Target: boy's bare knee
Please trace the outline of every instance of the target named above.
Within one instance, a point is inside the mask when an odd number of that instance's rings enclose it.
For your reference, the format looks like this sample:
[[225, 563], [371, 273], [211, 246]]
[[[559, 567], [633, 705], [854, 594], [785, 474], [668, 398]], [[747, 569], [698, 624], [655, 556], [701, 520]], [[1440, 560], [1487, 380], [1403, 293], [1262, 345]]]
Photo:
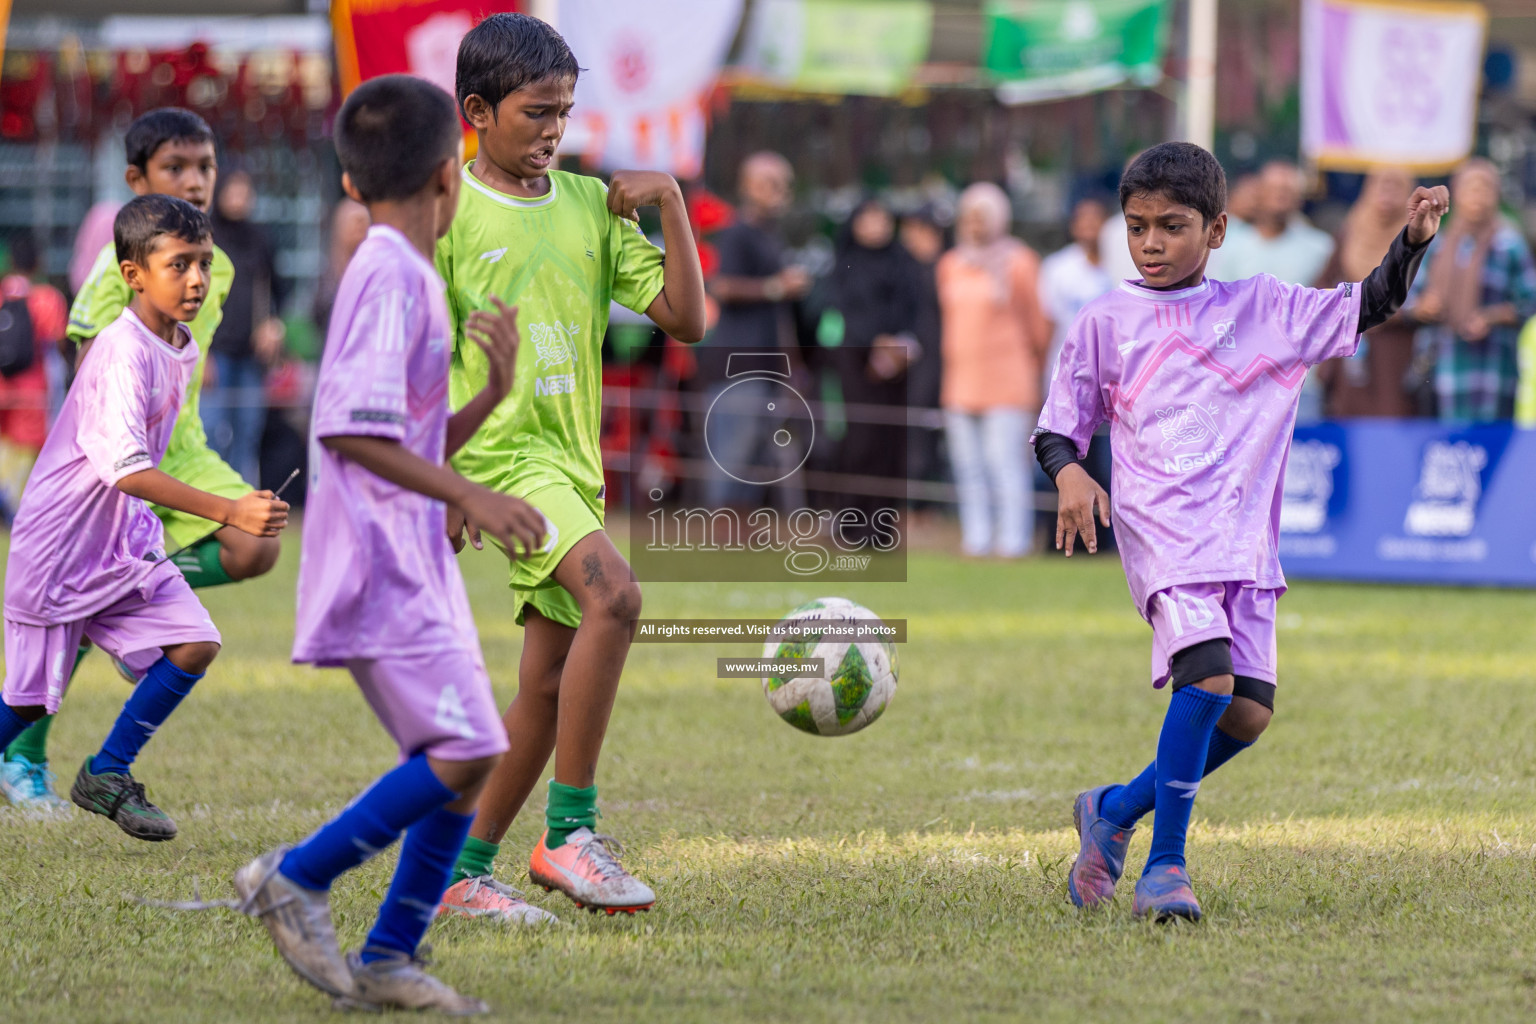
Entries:
[[205, 641], [180, 644], [165, 648], [164, 653], [170, 662], [183, 671], [193, 675], [204, 675], [217, 656], [221, 648], [219, 643]]
[[241, 534], [238, 541], [227, 543], [221, 538], [224, 549], [221, 559], [226, 571], [233, 580], [239, 581], [263, 575], [269, 572], [276, 566], [281, 554], [281, 540], [277, 537], [257, 537]]
[[582, 552], [578, 558], [568, 557], [557, 570], [557, 579], [565, 575], [564, 585], [576, 598], [581, 607], [584, 623], [590, 620], [602, 620], [603, 624], [627, 627], [639, 617], [642, 605], [641, 589], [632, 569], [600, 533], [595, 548], [582, 550], [589, 540], [584, 539], [572, 553]]
[[602, 606], [603, 613], [614, 622], [628, 625], [638, 620], [642, 607], [642, 593], [639, 583], [631, 581], [623, 584], [616, 585], [603, 595]]
[[1254, 743], [1264, 732], [1271, 720], [1274, 711], [1257, 701], [1243, 697], [1235, 697], [1229, 706], [1218, 721], [1218, 728], [1234, 739], [1244, 743]]
[[467, 761], [451, 761], [428, 756], [428, 763], [434, 774], [444, 786], [458, 795], [446, 808], [455, 813], [471, 813], [486, 781], [502, 756], [499, 754]]
[[47, 715], [46, 706], [40, 705], [18, 706], [6, 705], [16, 716], [29, 723], [36, 722]]
[[1230, 674], [1224, 674], [1210, 677], [1188, 684], [1190, 686], [1208, 693], [1220, 696], [1229, 695], [1233, 693], [1235, 682], [1234, 676]]

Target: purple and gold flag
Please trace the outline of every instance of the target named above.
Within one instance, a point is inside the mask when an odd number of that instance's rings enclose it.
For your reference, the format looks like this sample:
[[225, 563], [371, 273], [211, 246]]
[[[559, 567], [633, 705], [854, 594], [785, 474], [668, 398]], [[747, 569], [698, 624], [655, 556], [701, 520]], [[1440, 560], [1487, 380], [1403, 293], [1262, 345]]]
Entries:
[[1324, 169], [1362, 170], [1381, 165], [1400, 165], [1422, 173], [1444, 172], [1465, 158], [1473, 145], [1487, 18], [1482, 4], [1455, 2], [1396, 4], [1370, 0], [1305, 0], [1302, 28], [1302, 144], [1304, 153]]

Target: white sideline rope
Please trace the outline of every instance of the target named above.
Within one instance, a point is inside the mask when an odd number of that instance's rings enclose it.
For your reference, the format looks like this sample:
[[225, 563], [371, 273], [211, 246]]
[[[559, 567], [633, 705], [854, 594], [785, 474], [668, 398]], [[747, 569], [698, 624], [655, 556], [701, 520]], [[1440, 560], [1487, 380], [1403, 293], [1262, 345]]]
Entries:
[[161, 900], [131, 894], [126, 896], [127, 900], [142, 906], [180, 911], [199, 911], [215, 909], [226, 909], [242, 912], [242, 901], [232, 899], [220, 900], [201, 900], [199, 878], [194, 875], [192, 899], [183, 901]]

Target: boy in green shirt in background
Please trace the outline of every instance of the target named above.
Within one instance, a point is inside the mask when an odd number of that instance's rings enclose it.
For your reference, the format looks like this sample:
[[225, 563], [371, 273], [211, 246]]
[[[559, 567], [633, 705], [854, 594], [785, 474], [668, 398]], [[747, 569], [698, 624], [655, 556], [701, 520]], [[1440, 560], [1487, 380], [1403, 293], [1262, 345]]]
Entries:
[[[553, 169], [580, 68], [563, 39], [548, 24], [524, 14], [492, 14], [463, 38], [458, 54], [456, 92], [461, 112], [478, 133], [478, 157], [463, 170], [460, 206], [449, 233], [438, 245], [437, 266], [446, 283], [455, 336], [449, 400], [457, 408], [484, 385], [487, 369], [485, 355], [464, 337], [462, 326], [473, 311], [491, 309], [491, 296], [518, 307], [524, 345], [510, 395], [453, 461], [459, 473], [500, 493], [516, 494], [540, 510], [549, 523], [546, 548], [511, 564], [516, 619], [526, 628], [518, 694], [503, 720], [512, 743], [479, 799], [477, 817], [440, 911], [534, 924], [551, 917], [493, 879], [492, 864], [498, 845], [554, 752], [545, 834], [532, 852], [529, 873], [535, 883], [565, 892], [579, 907], [634, 912], [654, 903], [654, 892], [622, 869], [606, 836], [596, 834], [596, 765], [640, 606], [640, 588], [630, 567], [603, 531], [604, 488], [599, 436], [601, 412], [600, 350], [612, 300], [644, 314], [675, 339], [694, 344], [704, 334], [704, 291], [701, 271], [679, 185], [665, 173], [619, 171], [606, 188], [600, 180]], [[660, 206], [666, 256], [643, 237], [634, 221], [637, 206]], [[450, 509], [449, 534], [461, 548], [463, 518]]]
[[[207, 213], [213, 201], [218, 162], [212, 130], [200, 116], [180, 108], [163, 108], [148, 112], [133, 122], [125, 136], [127, 183], [137, 195], [163, 194], [181, 198]], [[235, 500], [254, 490], [209, 447], [198, 407], [207, 352], [235, 276], [228, 256], [215, 245], [209, 288], [202, 308], [189, 325], [199, 355], [160, 470], [191, 487]], [[182, 512], [152, 505], [163, 524], [167, 551], [186, 548], [172, 559], [194, 589], [246, 579], [266, 573], [277, 563], [281, 547], [277, 537], [260, 537]], [[77, 364], [86, 358], [93, 339], [119, 316], [134, 296], [120, 270], [112, 241], [107, 242], [71, 307], [66, 334], [78, 345]], [[39, 812], [52, 812], [70, 806], [54, 792], [46, 747], [51, 715], [34, 724], [6, 750], [0, 769], [0, 791], [15, 806]], [[134, 682], [145, 667], [119, 664], [119, 671]], [[83, 642], [74, 661], [76, 670], [90, 646]]]

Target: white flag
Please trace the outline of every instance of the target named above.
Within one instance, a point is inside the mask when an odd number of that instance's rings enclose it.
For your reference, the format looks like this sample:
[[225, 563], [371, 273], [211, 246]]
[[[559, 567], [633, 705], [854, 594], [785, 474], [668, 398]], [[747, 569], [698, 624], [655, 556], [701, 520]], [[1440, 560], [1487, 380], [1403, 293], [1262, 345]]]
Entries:
[[562, 151], [587, 155], [605, 169], [662, 169], [685, 179], [701, 172], [705, 133], [704, 102], [719, 73], [739, 23], [744, 0], [562, 0], [559, 27], [583, 71], [578, 81], [573, 115]]

